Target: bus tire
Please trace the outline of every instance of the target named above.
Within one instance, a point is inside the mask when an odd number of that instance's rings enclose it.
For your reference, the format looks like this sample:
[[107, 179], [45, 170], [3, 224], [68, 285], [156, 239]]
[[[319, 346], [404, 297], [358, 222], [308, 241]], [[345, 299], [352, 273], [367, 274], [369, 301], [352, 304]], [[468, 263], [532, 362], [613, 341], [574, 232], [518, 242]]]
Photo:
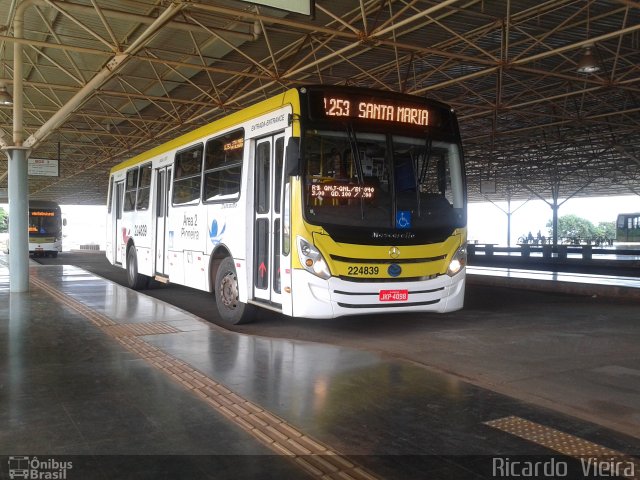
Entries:
[[215, 298], [218, 311], [224, 322], [233, 325], [237, 325], [252, 322], [254, 316], [255, 310], [254, 306], [243, 303], [238, 300], [238, 286], [237, 275], [233, 259], [227, 256], [220, 264], [216, 272], [215, 287]]
[[135, 290], [143, 289], [147, 287], [149, 282], [149, 277], [141, 274], [138, 272], [137, 261], [137, 256], [135, 247], [132, 246], [128, 249], [127, 254], [127, 262], [126, 266], [127, 274], [127, 280], [129, 287]]

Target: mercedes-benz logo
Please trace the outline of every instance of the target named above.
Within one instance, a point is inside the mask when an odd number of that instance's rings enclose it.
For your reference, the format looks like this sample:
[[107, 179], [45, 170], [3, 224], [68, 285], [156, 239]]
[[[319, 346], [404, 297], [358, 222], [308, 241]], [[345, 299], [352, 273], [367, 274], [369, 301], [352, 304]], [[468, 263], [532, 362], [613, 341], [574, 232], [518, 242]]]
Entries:
[[394, 246], [389, 249], [389, 256], [394, 259], [398, 258], [400, 255], [400, 251], [398, 247], [397, 247]]

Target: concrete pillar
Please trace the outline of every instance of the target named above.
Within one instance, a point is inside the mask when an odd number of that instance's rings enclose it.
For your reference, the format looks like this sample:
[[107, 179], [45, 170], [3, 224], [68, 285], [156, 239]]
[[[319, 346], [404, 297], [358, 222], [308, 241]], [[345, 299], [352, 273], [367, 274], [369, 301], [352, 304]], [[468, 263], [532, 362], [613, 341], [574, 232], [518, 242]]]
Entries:
[[511, 218], [512, 214], [511, 209], [511, 202], [510, 195], [507, 199], [507, 213], [506, 211], [507, 219], [507, 247], [511, 247], [511, 242], [510, 238], [511, 234]]
[[29, 256], [28, 221], [28, 170], [27, 155], [28, 149], [22, 148], [9, 147], [7, 151], [8, 159], [8, 188], [9, 210], [9, 248], [10, 292], [29, 292], [29, 272], [28, 268]]
[[553, 203], [552, 208], [552, 243], [554, 247], [558, 246], [558, 211], [559, 207], [558, 202], [558, 198], [554, 191]]
[[568, 248], [567, 245], [558, 245], [556, 246], [558, 259], [567, 259]]

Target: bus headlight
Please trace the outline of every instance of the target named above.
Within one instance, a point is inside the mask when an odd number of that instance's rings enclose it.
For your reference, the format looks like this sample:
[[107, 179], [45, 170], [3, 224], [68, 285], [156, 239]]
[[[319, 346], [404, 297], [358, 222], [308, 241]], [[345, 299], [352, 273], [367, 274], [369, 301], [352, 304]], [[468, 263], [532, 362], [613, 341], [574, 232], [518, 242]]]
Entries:
[[454, 254], [451, 260], [447, 270], [447, 275], [452, 277], [461, 271], [466, 265], [467, 261], [467, 257], [466, 244], [458, 248]]
[[298, 236], [298, 253], [300, 261], [304, 268], [311, 273], [325, 280], [331, 277], [329, 269], [321, 253], [312, 245], [304, 239]]

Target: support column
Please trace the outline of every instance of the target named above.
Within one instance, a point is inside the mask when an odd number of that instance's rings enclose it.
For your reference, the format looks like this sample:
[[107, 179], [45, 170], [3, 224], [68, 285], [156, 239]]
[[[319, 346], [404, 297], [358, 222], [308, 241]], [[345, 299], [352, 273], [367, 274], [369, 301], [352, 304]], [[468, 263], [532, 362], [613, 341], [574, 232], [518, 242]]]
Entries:
[[512, 214], [511, 207], [511, 200], [510, 195], [507, 200], [507, 211], [505, 212], [507, 216], [507, 247], [511, 247], [511, 218]]
[[552, 224], [553, 244], [554, 250], [558, 251], [557, 250], [558, 240], [558, 211], [560, 206], [558, 203], [558, 195], [555, 189], [552, 193], [553, 197], [553, 204], [551, 204], [552, 212]]
[[29, 292], [29, 272], [28, 268], [29, 256], [28, 221], [28, 166], [27, 157], [28, 149], [24, 148], [9, 147], [6, 151], [8, 156], [8, 188], [9, 210], [9, 251], [10, 293]]

